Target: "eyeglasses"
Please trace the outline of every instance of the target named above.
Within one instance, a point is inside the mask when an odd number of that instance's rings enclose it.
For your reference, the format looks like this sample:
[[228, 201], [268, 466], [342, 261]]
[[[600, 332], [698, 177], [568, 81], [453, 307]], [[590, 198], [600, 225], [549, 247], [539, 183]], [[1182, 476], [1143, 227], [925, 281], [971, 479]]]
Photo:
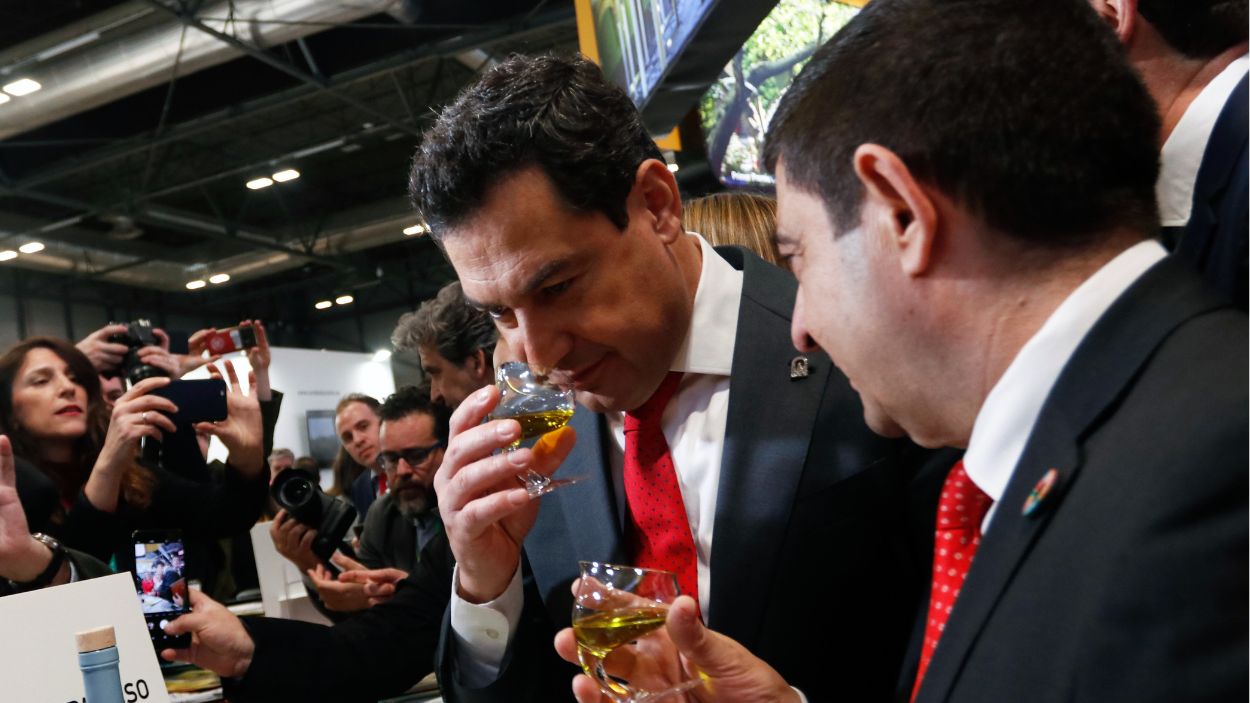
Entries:
[[401, 459], [413, 467], [421, 465], [435, 450], [446, 447], [446, 442], [441, 441], [426, 447], [410, 447], [397, 452], [381, 452], [378, 457], [378, 462], [383, 469], [387, 471], [396, 470]]

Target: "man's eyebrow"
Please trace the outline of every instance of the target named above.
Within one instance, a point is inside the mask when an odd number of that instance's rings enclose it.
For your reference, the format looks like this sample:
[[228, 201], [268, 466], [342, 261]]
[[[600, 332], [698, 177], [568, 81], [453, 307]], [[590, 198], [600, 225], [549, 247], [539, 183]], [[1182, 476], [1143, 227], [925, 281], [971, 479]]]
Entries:
[[[536, 273], [531, 276], [521, 290], [520, 295], [527, 296], [533, 293], [541, 287], [545, 281], [571, 266], [572, 261], [568, 259], [561, 259], [545, 263]], [[465, 294], [465, 300], [468, 305], [479, 311], [486, 311], [494, 305], [478, 301]]]
[[798, 238], [791, 236], [780, 230], [778, 230], [775, 235], [775, 241], [778, 247], [792, 246], [796, 246], [798, 242]]

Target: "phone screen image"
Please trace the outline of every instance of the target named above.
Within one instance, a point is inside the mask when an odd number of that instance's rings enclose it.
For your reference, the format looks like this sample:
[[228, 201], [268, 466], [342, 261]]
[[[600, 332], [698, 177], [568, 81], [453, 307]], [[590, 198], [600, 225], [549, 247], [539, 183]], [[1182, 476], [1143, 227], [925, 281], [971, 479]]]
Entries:
[[181, 536], [174, 534], [148, 533], [136, 533], [134, 537], [135, 566], [133, 574], [137, 593], [149, 632], [157, 649], [185, 647], [187, 637], [170, 637], [162, 631], [168, 622], [189, 611], [187, 585], [185, 574], [185, 550]]

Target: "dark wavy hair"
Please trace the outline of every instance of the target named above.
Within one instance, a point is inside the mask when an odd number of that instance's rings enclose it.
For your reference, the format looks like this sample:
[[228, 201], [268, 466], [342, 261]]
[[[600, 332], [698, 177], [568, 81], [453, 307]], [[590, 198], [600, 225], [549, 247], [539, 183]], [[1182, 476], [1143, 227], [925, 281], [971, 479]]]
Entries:
[[429, 415], [433, 418], [435, 435], [441, 441], [447, 441], [449, 434], [449, 421], [451, 410], [430, 400], [429, 386], [418, 386], [408, 385], [400, 388], [385, 399], [379, 411], [379, 416], [382, 422], [392, 422], [416, 413]]
[[466, 359], [480, 349], [485, 352], [489, 364], [497, 339], [497, 331], [487, 312], [471, 307], [464, 297], [459, 281], [444, 286], [434, 299], [425, 301], [415, 312], [405, 314], [400, 318], [392, 335], [392, 344], [397, 350], [417, 352], [421, 347], [430, 347], [453, 364], [462, 365]]
[[1035, 251], [1073, 250], [1099, 245], [1109, 229], [1128, 228], [1144, 237], [1158, 227], [1155, 187], [1158, 170], [1159, 119], [1152, 99], [1126, 61], [1120, 43], [1085, 0], [895, 0], [870, 4], [815, 53], [779, 104], [769, 129], [764, 155], [770, 171], [782, 160], [789, 183], [822, 198], [835, 230], [849, 231], [858, 224], [864, 191], [851, 162], [861, 144], [879, 144], [898, 154], [915, 178], [954, 199], [1002, 235]]
[[564, 56], [513, 56], [483, 74], [446, 107], [426, 133], [411, 166], [409, 188], [412, 202], [436, 239], [475, 212], [493, 186], [524, 168], [537, 167], [549, 178], [566, 206], [578, 212], [601, 212], [621, 230], [627, 226], [626, 199], [632, 188], [638, 166], [648, 159], [663, 159], [626, 92], [604, 78], [598, 66], [580, 55]]
[[[13, 346], [0, 357], [0, 428], [9, 436], [15, 454], [33, 463], [53, 479], [63, 500], [71, 502], [85, 483], [97, 459], [107, 433], [110, 415], [103, 401], [98, 374], [88, 358], [69, 341], [51, 337], [31, 337]], [[40, 440], [29, 433], [19, 422], [13, 403], [13, 391], [18, 375], [31, 349], [49, 349], [67, 364], [76, 381], [87, 393], [87, 432], [75, 444], [75, 462], [69, 467], [49, 465], [41, 459], [38, 449]], [[135, 461], [122, 477], [121, 496], [128, 505], [145, 508], [150, 502], [155, 482], [155, 475]]]

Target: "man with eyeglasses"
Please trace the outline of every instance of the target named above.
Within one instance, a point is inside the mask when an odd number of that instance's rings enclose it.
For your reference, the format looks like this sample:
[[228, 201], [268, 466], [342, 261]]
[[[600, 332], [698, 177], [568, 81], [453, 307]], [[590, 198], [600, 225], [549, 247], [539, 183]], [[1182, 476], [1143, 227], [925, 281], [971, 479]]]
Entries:
[[433, 477], [442, 460], [448, 434], [448, 410], [431, 402], [427, 389], [408, 386], [399, 389], [384, 401], [377, 412], [380, 422], [378, 464], [386, 477], [389, 491], [377, 500], [366, 517], [356, 560], [341, 557], [335, 558], [345, 570], [336, 577], [319, 564], [310, 575], [326, 607], [342, 613], [358, 612], [390, 598], [396, 582], [405, 578], [425, 558], [442, 558], [449, 553], [433, 489]]

